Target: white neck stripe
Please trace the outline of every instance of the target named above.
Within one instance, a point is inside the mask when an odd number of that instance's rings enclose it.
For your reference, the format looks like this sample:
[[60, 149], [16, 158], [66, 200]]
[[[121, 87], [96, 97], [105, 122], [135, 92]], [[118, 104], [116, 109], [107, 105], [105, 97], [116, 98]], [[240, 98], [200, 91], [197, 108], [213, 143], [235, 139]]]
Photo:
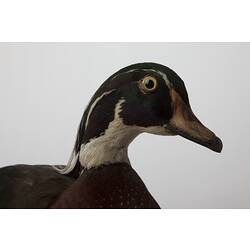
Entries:
[[114, 89], [106, 92], [105, 92], [100, 96], [96, 98], [96, 99], [92, 104], [89, 110], [86, 120], [85, 127], [85, 131], [88, 125], [90, 116], [95, 107], [100, 100], [105, 96], [113, 92], [115, 89]]

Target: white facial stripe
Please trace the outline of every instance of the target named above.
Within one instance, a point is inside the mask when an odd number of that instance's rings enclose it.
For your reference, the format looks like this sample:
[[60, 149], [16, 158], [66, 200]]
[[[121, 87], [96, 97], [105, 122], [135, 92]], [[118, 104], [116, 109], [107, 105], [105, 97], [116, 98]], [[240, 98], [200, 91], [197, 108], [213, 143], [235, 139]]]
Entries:
[[136, 71], [138, 69], [132, 69], [125, 72], [119, 73], [118, 73], [110, 80], [113, 80], [119, 76], [123, 74], [125, 74]]
[[162, 72], [157, 70], [151, 69], [142, 69], [146, 71], [150, 71], [160, 74], [158, 75], [162, 75], [161, 76], [164, 80], [169, 89], [173, 88], [172, 87], [172, 85], [168, 79], [165, 73]]
[[85, 131], [88, 125], [89, 119], [92, 112], [99, 101], [105, 96], [113, 92], [115, 89], [112, 90], [108, 91], [109, 92], [105, 92], [100, 96], [96, 98], [96, 99], [92, 104], [89, 110], [86, 120], [85, 127]]
[[[162, 72], [154, 69], [140, 69], [140, 70], [147, 71], [151, 71], [159, 74], [164, 80], [169, 89], [171, 89], [173, 86], [168, 79], [165, 73]], [[113, 81], [117, 76], [118, 76], [122, 74], [127, 74], [138, 70], [139, 69], [133, 69], [126, 71], [127, 72], [119, 73], [112, 78]]]
[[[155, 71], [159, 74], [160, 74], [165, 81], [165, 82], [169, 89], [170, 89], [174, 86], [172, 84], [168, 79], [165, 73], [163, 73], [160, 71]], [[153, 69], [152, 71], [154, 71]]]

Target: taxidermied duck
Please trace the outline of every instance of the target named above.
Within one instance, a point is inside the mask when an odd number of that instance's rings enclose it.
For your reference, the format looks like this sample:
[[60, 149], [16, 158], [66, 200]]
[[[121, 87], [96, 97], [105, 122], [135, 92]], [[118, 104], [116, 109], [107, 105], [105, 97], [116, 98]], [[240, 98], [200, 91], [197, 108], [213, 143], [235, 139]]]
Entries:
[[156, 63], [139, 63], [121, 69], [106, 80], [96, 92], [92, 98], [83, 115], [78, 131], [74, 148], [68, 164], [64, 166], [14, 166], [6, 167], [0, 170], [0, 207], [31, 208], [159, 208], [159, 206], [131, 165], [128, 156], [128, 146], [138, 135], [145, 132], [160, 135], [180, 135], [185, 138], [208, 148], [216, 152], [222, 152], [222, 141], [198, 120], [192, 112], [184, 82], [174, 71], [167, 67]]

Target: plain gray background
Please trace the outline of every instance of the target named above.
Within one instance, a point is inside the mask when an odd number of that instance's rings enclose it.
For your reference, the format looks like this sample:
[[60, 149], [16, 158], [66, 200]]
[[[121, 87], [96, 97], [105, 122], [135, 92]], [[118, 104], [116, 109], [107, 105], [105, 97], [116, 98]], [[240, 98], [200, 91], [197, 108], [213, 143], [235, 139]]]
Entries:
[[224, 148], [222, 154], [218, 154], [198, 145], [179, 137], [166, 137], [144, 134], [138, 137], [129, 148], [130, 159], [133, 166], [142, 178], [150, 191], [162, 207], [173, 208], [250, 208], [250, 182], [249, 135], [250, 121], [249, 117], [250, 97], [249, 91], [250, 65], [250, 43], [83, 43], [0, 43], [0, 52], [0, 166], [4, 166], [19, 163], [34, 164], [64, 164], [68, 161], [74, 142], [78, 125], [85, 107], [95, 91], [106, 78], [121, 68], [133, 63], [149, 61], [160, 63], [170, 67], [178, 73], [185, 82], [193, 110], [200, 120], [223, 140]]

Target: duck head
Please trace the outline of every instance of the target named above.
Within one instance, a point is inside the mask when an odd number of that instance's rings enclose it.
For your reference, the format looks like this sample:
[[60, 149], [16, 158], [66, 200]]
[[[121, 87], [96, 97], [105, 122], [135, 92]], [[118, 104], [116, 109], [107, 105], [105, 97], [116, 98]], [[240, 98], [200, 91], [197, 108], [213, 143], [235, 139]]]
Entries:
[[96, 92], [85, 111], [80, 124], [74, 149], [67, 167], [60, 171], [65, 174], [71, 172], [78, 162], [82, 168], [89, 168], [121, 162], [129, 162], [127, 151], [129, 145], [135, 137], [144, 132], [160, 135], [179, 135], [216, 152], [221, 152], [222, 148], [222, 141], [211, 131], [203, 125], [193, 113], [190, 105], [188, 95], [183, 81], [174, 71], [167, 67], [156, 63], [139, 63], [127, 67], [120, 70], [107, 79], [103, 84]]

